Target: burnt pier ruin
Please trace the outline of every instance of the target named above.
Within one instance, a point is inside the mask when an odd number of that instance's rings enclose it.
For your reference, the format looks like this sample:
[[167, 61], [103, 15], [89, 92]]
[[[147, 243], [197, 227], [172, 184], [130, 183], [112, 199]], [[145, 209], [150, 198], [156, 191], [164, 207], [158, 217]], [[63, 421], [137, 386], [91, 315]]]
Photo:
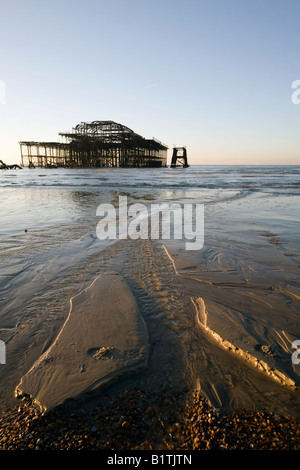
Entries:
[[74, 127], [71, 132], [59, 133], [60, 142], [46, 142], [24, 141], [19, 142], [20, 146], [22, 166], [51, 168], [56, 167], [80, 167], [84, 168], [95, 167], [167, 167], [167, 153], [168, 147], [158, 140], [154, 139], [147, 139], [136, 133], [128, 127], [113, 121], [94, 121], [89, 123], [82, 122]]
[[185, 147], [174, 147], [173, 149], [173, 153], [171, 163], [171, 168], [182, 167], [186, 168], [190, 166], [189, 165], [187, 159], [187, 152]]

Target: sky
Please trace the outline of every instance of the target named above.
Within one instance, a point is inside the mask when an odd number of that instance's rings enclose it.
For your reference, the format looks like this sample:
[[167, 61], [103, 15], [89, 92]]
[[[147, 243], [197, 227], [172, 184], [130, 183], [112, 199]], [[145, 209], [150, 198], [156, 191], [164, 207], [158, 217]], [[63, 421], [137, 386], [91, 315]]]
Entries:
[[300, 79], [300, 0], [294, 0], [71, 0], [0, 0], [0, 159], [8, 163], [20, 163], [19, 140], [58, 141], [60, 132], [69, 131], [81, 121], [110, 120], [123, 124], [147, 138], [154, 137], [168, 146], [168, 164], [171, 158], [173, 146], [186, 146], [190, 164], [216, 165], [237, 164], [300, 164], [300, 85], [298, 99], [294, 100], [297, 89], [292, 88], [292, 83]]

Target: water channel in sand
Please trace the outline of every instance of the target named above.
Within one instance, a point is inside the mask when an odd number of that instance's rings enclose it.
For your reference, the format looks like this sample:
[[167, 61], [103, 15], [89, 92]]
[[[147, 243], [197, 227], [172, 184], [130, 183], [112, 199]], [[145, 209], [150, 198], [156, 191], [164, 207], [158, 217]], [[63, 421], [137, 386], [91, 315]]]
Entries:
[[[182, 241], [148, 240], [119, 240], [101, 243], [95, 235], [97, 202], [104, 200], [96, 191], [76, 193], [76, 208], [79, 204], [84, 217], [78, 211], [72, 220], [59, 221], [51, 226], [36, 227], [25, 234], [10, 234], [2, 239], [1, 304], [1, 339], [6, 342], [7, 362], [0, 366], [1, 408], [15, 403], [14, 392], [19, 383], [55, 342], [65, 324], [70, 308], [70, 299], [89, 287], [99, 275], [117, 273], [126, 283], [147, 329], [147, 367], [123, 378], [112, 385], [116, 390], [136, 386], [151, 391], [172, 387], [186, 389], [198, 388], [214, 406], [231, 410], [243, 408], [264, 408], [280, 413], [299, 415], [299, 367], [291, 362], [293, 339], [300, 339], [300, 299], [299, 196], [295, 194], [277, 194], [257, 191], [253, 192], [226, 189], [209, 191], [151, 188], [141, 191], [137, 188], [127, 193], [133, 202], [170, 201], [205, 203], [205, 246], [199, 251], [186, 251]], [[112, 189], [105, 195], [107, 201], [116, 203], [120, 192]]]

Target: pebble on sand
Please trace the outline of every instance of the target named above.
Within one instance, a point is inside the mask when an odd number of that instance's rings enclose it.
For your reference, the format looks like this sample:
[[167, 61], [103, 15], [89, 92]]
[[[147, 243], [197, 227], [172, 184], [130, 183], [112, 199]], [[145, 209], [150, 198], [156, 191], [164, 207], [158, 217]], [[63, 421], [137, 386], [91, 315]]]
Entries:
[[113, 400], [108, 396], [87, 413], [67, 409], [62, 406], [48, 414], [43, 414], [35, 404], [25, 401], [19, 406], [0, 415], [0, 450], [151, 450], [300, 450], [300, 424], [297, 420], [263, 411], [245, 411], [230, 415], [225, 415], [219, 410], [212, 408], [205, 399], [196, 391], [187, 403], [185, 395], [171, 391], [156, 395], [147, 393], [141, 390], [132, 390]]

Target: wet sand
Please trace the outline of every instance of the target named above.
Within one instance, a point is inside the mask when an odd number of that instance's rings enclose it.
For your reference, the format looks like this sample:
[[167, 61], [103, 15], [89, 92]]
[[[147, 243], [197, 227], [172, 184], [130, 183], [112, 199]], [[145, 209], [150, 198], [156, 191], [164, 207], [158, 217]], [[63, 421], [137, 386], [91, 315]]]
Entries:
[[[182, 415], [185, 402], [195, 390], [206, 401], [211, 413], [220, 413], [230, 416], [237, 413], [268, 414], [263, 420], [281, 420], [282, 426], [290, 422], [295, 430], [300, 416], [299, 367], [291, 362], [293, 339], [300, 339], [299, 308], [300, 294], [299, 290], [300, 259], [297, 244], [293, 237], [286, 238], [285, 220], [275, 231], [276, 223], [265, 222], [249, 217], [255, 206], [255, 197], [246, 204], [238, 200], [222, 207], [208, 206], [206, 216], [205, 244], [202, 250], [189, 252], [184, 249], [184, 241], [140, 240], [120, 240], [105, 246], [101, 252], [95, 248], [92, 237], [71, 241], [67, 248], [56, 249], [54, 257], [50, 252], [40, 254], [10, 281], [1, 322], [7, 327], [7, 354], [10, 359], [2, 371], [3, 411], [9, 406], [13, 411], [24, 393], [51, 413], [70, 407], [72, 411], [102, 407], [104, 394], [108, 394], [112, 406], [100, 412], [109, 414], [125, 391], [139, 390], [149, 398], [148, 404], [152, 407], [167, 393], [175, 407], [179, 395]], [[28, 313], [17, 326], [15, 321], [21, 308]], [[136, 441], [128, 439], [128, 449]]]
[[[292, 364], [292, 341], [300, 335], [298, 320], [299, 303], [294, 299], [298, 288], [292, 281], [298, 268], [287, 260], [282, 271], [282, 254], [265, 236], [257, 235], [255, 251], [247, 233], [247, 249], [241, 245], [236, 264], [225, 245], [217, 254], [215, 246], [208, 246], [199, 253], [186, 252], [179, 243], [127, 240], [114, 245], [107, 250], [108, 260], [107, 271], [118, 268], [126, 280], [126, 290], [114, 289], [109, 273], [98, 278], [78, 296], [80, 309], [70, 309], [67, 319], [53, 344], [23, 377], [16, 391], [30, 395], [47, 408], [47, 394], [54, 401], [50, 408], [93, 388], [93, 384], [106, 385], [106, 377], [117, 376], [120, 380], [111, 386], [116, 393], [134, 385], [150, 393], [172, 388], [176, 390], [197, 390], [215, 407], [231, 412], [243, 409], [266, 409], [299, 418], [300, 409], [299, 384], [299, 366]], [[135, 330], [128, 321], [122, 322], [119, 309], [128, 303], [128, 297], [134, 306], [130, 315], [134, 317]], [[110, 356], [97, 361], [87, 352], [104, 347], [110, 348]], [[95, 328], [102, 328], [101, 314], [106, 315], [105, 328], [100, 334], [100, 338], [94, 339]], [[128, 369], [137, 373], [126, 379], [127, 369], [124, 365], [127, 357], [132, 358]], [[275, 280], [281, 262], [280, 270], [287, 277], [287, 281]], [[92, 318], [85, 332], [82, 327], [86, 318]], [[52, 376], [57, 377], [49, 387], [43, 385]], [[106, 278], [111, 290], [104, 287]], [[94, 364], [89, 369], [87, 358]], [[126, 345], [122, 351], [121, 338]], [[140, 317], [140, 327], [135, 326]], [[61, 396], [56, 403], [54, 396]], [[59, 391], [64, 383], [64, 392]], [[65, 381], [69, 373], [71, 378]], [[131, 351], [127, 343], [131, 343]]]
[[118, 273], [99, 275], [91, 285], [70, 300], [70, 310], [67, 318], [56, 339], [47, 350], [34, 364], [30, 370], [21, 380], [16, 389], [16, 395], [31, 397], [43, 410], [48, 411], [62, 404], [67, 400], [77, 398], [102, 386], [107, 385], [131, 373], [136, 373], [140, 369], [147, 367], [148, 351], [146, 326], [139, 311], [135, 300], [126, 283]]

